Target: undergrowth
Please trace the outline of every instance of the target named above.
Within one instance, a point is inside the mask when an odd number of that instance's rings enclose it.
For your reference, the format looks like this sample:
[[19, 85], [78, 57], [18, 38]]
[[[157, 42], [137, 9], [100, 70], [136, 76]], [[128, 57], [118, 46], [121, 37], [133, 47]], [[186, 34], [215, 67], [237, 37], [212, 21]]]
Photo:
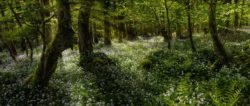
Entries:
[[39, 51], [35, 52], [35, 60], [32, 62], [25, 58], [20, 59], [19, 63], [15, 63], [11, 62], [6, 53], [0, 55], [2, 64], [0, 66], [0, 105], [64, 105], [141, 105], [146, 106], [167, 105], [174, 106], [197, 105], [212, 105], [219, 106], [242, 105], [249, 104], [250, 82], [249, 68], [250, 64], [250, 40], [227, 41], [225, 45], [232, 61], [229, 65], [224, 67], [218, 71], [210, 70], [217, 58], [213, 51], [212, 44], [207, 35], [196, 35], [195, 39], [198, 51], [193, 53], [190, 49], [188, 40], [176, 40], [172, 42], [173, 46], [173, 50], [168, 50], [166, 45], [161, 37], [157, 37], [147, 40], [138, 40], [133, 42], [125, 41], [122, 43], [113, 42], [113, 46], [107, 48], [101, 44], [96, 45], [94, 53], [81, 59], [77, 50], [67, 50], [63, 52], [62, 58], [59, 59], [57, 70], [52, 77], [50, 81], [50, 86], [43, 91], [30, 90], [32, 88], [23, 86], [23, 81], [37, 65], [39, 55]]

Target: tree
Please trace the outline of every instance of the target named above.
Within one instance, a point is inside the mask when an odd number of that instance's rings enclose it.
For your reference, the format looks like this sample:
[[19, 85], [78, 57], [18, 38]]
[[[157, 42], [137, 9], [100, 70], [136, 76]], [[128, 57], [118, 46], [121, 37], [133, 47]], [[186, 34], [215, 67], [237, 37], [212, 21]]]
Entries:
[[212, 39], [214, 47], [215, 53], [218, 55], [219, 59], [218, 63], [215, 64], [218, 65], [214, 68], [221, 68], [219, 67], [223, 64], [227, 64], [228, 63], [228, 59], [227, 54], [221, 42], [218, 37], [217, 27], [216, 20], [216, 6], [217, 0], [208, 0], [210, 1], [209, 4], [209, 26]]
[[165, 30], [166, 30], [166, 34], [167, 34], [165, 38], [164, 36], [164, 41], [167, 42], [168, 42], [168, 47], [170, 50], [171, 46], [171, 42], [172, 36], [171, 31], [170, 27], [171, 28], [170, 24], [171, 25], [170, 21], [169, 12], [169, 7], [167, 3], [167, 0], [164, 0], [164, 4], [166, 12], [167, 24], [167, 26]]
[[79, 12], [78, 23], [78, 31], [79, 35], [78, 33], [79, 41], [79, 50], [81, 55], [87, 54], [88, 53], [92, 53], [93, 51], [93, 37], [91, 33], [90, 34], [90, 29], [89, 29], [90, 27], [89, 22], [91, 11], [91, 7], [93, 6], [94, 2], [94, 0], [86, 0], [82, 2], [81, 5]]
[[[23, 26], [21, 22], [20, 18], [16, 12], [15, 11], [12, 5], [13, 4], [8, 3], [10, 9], [12, 14], [13, 14], [15, 19], [17, 23], [20, 28], [23, 28]], [[30, 49], [30, 58], [32, 62], [33, 60], [33, 47], [32, 43], [29, 38], [25, 36], [23, 40], [25, 43], [25, 39]]]
[[190, 0], [187, 0], [186, 3], [186, 8], [188, 20], [188, 33], [190, 41], [191, 47], [193, 52], [197, 51], [196, 50], [193, 40], [193, 33], [192, 29], [191, 14], [191, 4]]
[[109, 20], [110, 18], [109, 12], [111, 4], [109, 0], [103, 0], [104, 15], [104, 44], [108, 46], [112, 45], [111, 44], [111, 29], [110, 28], [111, 24]]
[[40, 33], [42, 38], [43, 46], [43, 53], [42, 51], [43, 55], [46, 51], [45, 51], [48, 45], [52, 38], [51, 39], [51, 34], [50, 27], [51, 26], [49, 23], [50, 20], [48, 19], [49, 20], [45, 20], [47, 19], [45, 18], [50, 16], [50, 11], [47, 9], [45, 8], [49, 6], [50, 0], [39, 0], [40, 7], [40, 11], [39, 11], [41, 19], [40, 22], [41, 26], [41, 30]]
[[45, 54], [42, 55], [38, 68], [36, 69], [34, 74], [28, 79], [28, 82], [32, 82], [35, 87], [43, 88], [43, 87], [47, 86], [50, 78], [55, 71], [56, 70], [58, 58], [61, 56], [61, 52], [68, 48], [72, 47], [73, 43], [73, 35], [74, 33], [72, 28], [71, 27], [71, 20], [70, 7], [69, 0], [58, 0], [58, 30], [54, 40], [51, 43], [46, 50]]
[[176, 35], [178, 38], [182, 38], [183, 36], [182, 37], [181, 23], [180, 21], [181, 17], [181, 10], [179, 6], [175, 11], [176, 19]]
[[234, 11], [234, 25], [235, 31], [239, 26], [239, 14], [237, 8], [238, 10], [238, 4], [239, 0], [234, 0], [234, 6], [235, 4]]
[[[226, 14], [225, 15], [226, 19], [225, 22], [225, 27], [224, 31], [225, 35], [227, 35], [229, 31], [230, 25], [230, 14], [228, 13]], [[229, 6], [227, 5], [231, 4], [232, 1], [230, 0], [224, 0], [223, 3], [224, 5]], [[229, 11], [229, 9], [226, 10]]]
[[[3, 33], [0, 33], [0, 39], [3, 43], [4, 45], [7, 49], [12, 59], [16, 62], [17, 62], [16, 55], [17, 57], [17, 51], [13, 40], [8, 40], [1, 34]], [[2, 25], [6, 25], [2, 27], [1, 28], [1, 32], [3, 31], [5, 30], [6, 31], [10, 30], [9, 29], [8, 23], [10, 23], [10, 21], [12, 22], [12, 20], [8, 20], [4, 20], [1, 24]], [[2, 4], [0, 6], [2, 8], [1, 11], [1, 16], [4, 17], [6, 16], [5, 11], [6, 7], [5, 5], [7, 4], [6, 1], [2, 1]]]

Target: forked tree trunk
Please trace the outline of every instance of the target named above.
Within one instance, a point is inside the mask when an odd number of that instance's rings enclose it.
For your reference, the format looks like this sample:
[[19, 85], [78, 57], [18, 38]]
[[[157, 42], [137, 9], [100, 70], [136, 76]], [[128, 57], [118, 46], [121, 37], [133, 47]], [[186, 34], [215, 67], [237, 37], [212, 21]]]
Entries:
[[94, 0], [86, 0], [82, 2], [81, 5], [79, 12], [78, 23], [78, 31], [79, 35], [78, 33], [79, 41], [79, 48], [80, 54], [81, 56], [88, 53], [92, 53], [93, 51], [93, 37], [91, 33], [90, 32], [90, 27], [89, 20], [91, 12], [91, 7], [93, 6], [94, 2]]
[[219, 63], [217, 64], [227, 64], [228, 60], [227, 54], [221, 42], [218, 37], [217, 27], [216, 20], [216, 0], [210, 0], [209, 7], [209, 26], [212, 39], [214, 47], [215, 53], [217, 54], [219, 58]]
[[73, 46], [73, 35], [74, 33], [72, 28], [71, 27], [71, 21], [70, 6], [68, 0], [59, 0], [58, 3], [58, 31], [55, 37], [55, 38], [46, 50], [45, 54], [42, 55], [38, 68], [36, 69], [34, 74], [28, 79], [28, 82], [32, 82], [33, 86], [36, 87], [42, 88], [48, 85], [49, 80], [52, 75], [55, 71], [57, 67], [57, 63], [58, 59], [61, 55], [61, 54], [64, 50], [69, 48]]

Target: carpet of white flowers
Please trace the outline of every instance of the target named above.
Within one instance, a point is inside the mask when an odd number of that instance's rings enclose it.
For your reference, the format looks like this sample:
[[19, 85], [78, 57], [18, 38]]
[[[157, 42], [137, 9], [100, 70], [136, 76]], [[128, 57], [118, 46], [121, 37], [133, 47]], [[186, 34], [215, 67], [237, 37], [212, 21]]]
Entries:
[[[30, 62], [26, 55], [19, 54], [18, 59], [18, 63], [13, 62], [9, 57], [7, 53], [1, 53], [0, 78], [0, 105], [67, 105], [77, 106], [80, 105], [144, 105], [152, 106], [161, 105], [222, 105], [226, 106], [232, 104], [237, 104], [241, 105], [250, 103], [250, 98], [248, 94], [250, 93], [249, 85], [250, 81], [249, 73], [250, 67], [248, 66], [249, 59], [243, 61], [248, 62], [244, 65], [233, 64], [229, 66], [225, 66], [218, 72], [211, 71], [211, 68], [216, 58], [212, 48], [212, 43], [209, 39], [209, 36], [201, 35], [196, 35], [195, 39], [198, 50], [198, 53], [193, 53], [190, 49], [188, 40], [175, 40], [172, 42], [173, 46], [172, 50], [167, 50], [167, 44], [163, 42], [163, 37], [157, 37], [147, 40], [140, 38], [136, 41], [126, 41], [119, 43], [114, 41], [112, 47], [106, 47], [101, 44], [96, 44], [94, 52], [100, 52], [105, 54], [112, 60], [114, 65], [108, 65], [108, 71], [105, 70], [96, 72], [87, 71], [79, 65], [80, 57], [77, 49], [69, 49], [63, 52], [62, 58], [59, 59], [56, 72], [53, 75], [50, 81], [49, 87], [42, 91], [34, 91], [30, 92], [30, 87], [26, 87], [23, 82], [35, 69], [38, 63], [41, 49], [36, 49], [33, 62]], [[230, 55], [237, 55], [236, 57], [243, 53], [246, 59], [250, 57], [247, 53], [250, 49], [250, 41], [246, 39], [235, 42], [229, 42], [225, 43], [225, 47]], [[113, 87], [109, 88], [109, 84]]]

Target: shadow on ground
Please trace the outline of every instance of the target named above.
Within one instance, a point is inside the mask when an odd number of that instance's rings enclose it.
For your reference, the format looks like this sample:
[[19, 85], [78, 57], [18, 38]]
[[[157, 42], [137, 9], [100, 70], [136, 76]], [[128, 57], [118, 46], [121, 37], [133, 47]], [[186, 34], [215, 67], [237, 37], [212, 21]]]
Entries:
[[95, 77], [94, 80], [95, 84], [98, 86], [99, 90], [103, 96], [100, 99], [105, 101], [107, 104], [122, 105], [150, 105], [150, 103], [158, 103], [154, 101], [156, 99], [153, 99], [155, 95], [151, 93], [154, 91], [148, 92], [151, 85], [143, 81], [138, 80], [137, 78], [130, 73], [127, 72], [122, 69], [119, 65], [116, 60], [113, 60], [103, 53], [94, 53], [88, 55], [81, 59], [82, 60], [80, 64], [83, 68], [86, 71], [90, 73]]
[[36, 66], [36, 62], [32, 63], [30, 63], [26, 61], [22, 62], [21, 62], [13, 67], [8, 67], [11, 69], [5, 69], [8, 71], [1, 70], [0, 73], [0, 105], [2, 106], [11, 105], [9, 106], [16, 105], [24, 106], [29, 105], [43, 105], [47, 106], [56, 105], [67, 105], [67, 103], [70, 103], [70, 97], [68, 91], [65, 89], [53, 86], [49, 86], [49, 87], [42, 90], [33, 89], [31, 86], [27, 86], [22, 84], [22, 83], [25, 77], [29, 75], [32, 69]]

